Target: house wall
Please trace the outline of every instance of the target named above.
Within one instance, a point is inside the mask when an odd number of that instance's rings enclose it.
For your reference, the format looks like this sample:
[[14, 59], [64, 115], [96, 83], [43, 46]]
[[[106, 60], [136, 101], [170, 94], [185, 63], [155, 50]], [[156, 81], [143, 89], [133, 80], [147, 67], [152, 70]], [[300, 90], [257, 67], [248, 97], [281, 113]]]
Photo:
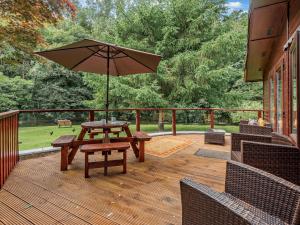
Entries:
[[290, 24], [289, 29], [290, 29], [289, 33], [290, 37], [296, 30], [299, 27], [300, 23], [300, 1], [298, 0], [291, 0], [290, 3], [290, 11], [289, 9], [290, 15]]
[[[289, 64], [289, 56], [288, 51], [284, 51], [284, 46], [300, 25], [300, 0], [291, 0], [289, 4], [289, 23], [287, 17], [283, 24], [282, 31], [280, 35], [274, 42], [271, 55], [269, 59], [269, 63], [266, 68], [264, 72], [263, 85], [264, 83], [264, 102], [265, 118], [270, 121], [269, 113], [270, 111], [270, 92], [269, 81], [272, 77], [275, 82], [275, 74], [277, 70], [282, 66], [282, 85], [283, 95], [282, 108], [283, 134], [289, 135], [290, 131], [290, 87]], [[276, 109], [275, 108], [274, 117], [274, 121], [276, 121]], [[275, 131], [277, 127], [276, 122], [273, 125]], [[274, 86], [277, 84], [274, 82]], [[274, 102], [276, 99], [274, 97]], [[275, 92], [276, 95], [276, 89]]]

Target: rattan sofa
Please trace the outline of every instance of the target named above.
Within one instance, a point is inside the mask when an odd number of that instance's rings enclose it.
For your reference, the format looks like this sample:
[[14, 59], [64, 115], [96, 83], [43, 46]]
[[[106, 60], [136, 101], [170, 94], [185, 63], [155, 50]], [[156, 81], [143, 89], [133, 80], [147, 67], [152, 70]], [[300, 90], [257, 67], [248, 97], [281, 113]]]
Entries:
[[232, 133], [231, 136], [231, 159], [237, 161], [241, 161], [241, 141], [244, 140], [249, 141], [262, 142], [271, 143], [272, 141], [272, 136], [258, 135], [252, 134], [236, 133]]
[[245, 122], [240, 122], [239, 127], [239, 132], [242, 133], [252, 134], [263, 135], [271, 135], [272, 133], [272, 128], [270, 127], [264, 127], [256, 125], [250, 125], [243, 123]]
[[300, 225], [300, 187], [271, 174], [253, 167], [236, 162], [230, 161], [227, 164], [227, 168], [225, 186], [225, 192], [221, 193], [215, 191], [205, 185], [197, 183], [189, 179], [185, 178], [180, 181], [182, 208], [182, 224], [185, 225], [273, 225], [281, 225], [285, 224], [296, 225]]
[[241, 157], [238, 161], [252, 166], [268, 172], [287, 180], [295, 184], [300, 185], [300, 149], [294, 146], [273, 144], [269, 143], [263, 143], [248, 141], [241, 141]]
[[300, 151], [298, 147], [292, 146], [291, 142], [283, 136], [276, 134], [269, 136], [248, 134], [236, 133], [231, 133], [231, 160], [241, 162], [255, 167], [269, 172], [285, 179], [296, 184], [300, 185]]

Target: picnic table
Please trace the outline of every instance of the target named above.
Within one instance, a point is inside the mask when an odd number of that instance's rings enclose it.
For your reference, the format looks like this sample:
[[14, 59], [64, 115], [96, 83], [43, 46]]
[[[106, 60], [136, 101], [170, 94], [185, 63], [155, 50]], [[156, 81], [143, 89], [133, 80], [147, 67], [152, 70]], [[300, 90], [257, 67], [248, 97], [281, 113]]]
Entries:
[[[90, 122], [85, 122], [81, 124], [81, 130], [80, 134], [76, 137], [75, 135], [68, 135], [62, 136], [53, 142], [51, 146], [57, 147], [61, 147], [61, 171], [67, 170], [68, 164], [71, 164], [78, 150], [81, 145], [101, 143], [129, 142], [132, 149], [134, 153], [136, 158], [138, 158], [140, 162], [144, 162], [145, 146], [145, 141], [148, 141], [152, 138], [144, 132], [136, 132], [133, 136], [129, 128], [129, 124], [125, 121], [120, 121], [110, 122], [106, 123], [105, 121], [92, 121]], [[87, 132], [94, 129], [102, 129], [104, 134], [104, 138], [96, 138], [84, 139]], [[126, 136], [124, 137], [109, 137], [109, 133], [111, 133], [113, 128], [120, 128], [125, 132]]]

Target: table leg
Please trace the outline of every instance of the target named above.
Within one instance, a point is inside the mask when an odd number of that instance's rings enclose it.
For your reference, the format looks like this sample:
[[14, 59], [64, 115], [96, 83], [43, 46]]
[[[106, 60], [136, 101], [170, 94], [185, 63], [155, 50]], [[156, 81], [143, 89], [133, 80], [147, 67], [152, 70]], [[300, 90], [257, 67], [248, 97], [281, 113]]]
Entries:
[[104, 135], [103, 143], [109, 143], [110, 142], [109, 137], [109, 135], [110, 129], [103, 129]]
[[104, 166], [104, 176], [107, 176], [108, 164], [108, 153], [106, 150], [104, 157], [105, 155]]
[[87, 151], [85, 154], [85, 178], [89, 178], [89, 162], [88, 157], [89, 159], [89, 154]]
[[68, 170], [68, 153], [69, 147], [67, 146], [65, 146], [61, 148], [61, 171], [64, 171]]
[[89, 135], [91, 141], [92, 140], [94, 139], [94, 134], [90, 133]]
[[[79, 146], [76, 146], [72, 148], [72, 150], [68, 156], [68, 164], [71, 164], [78, 150]], [[87, 131], [87, 129], [86, 128], [82, 128], [82, 129], [77, 139], [77, 140], [82, 141]]]
[[126, 174], [127, 170], [127, 150], [124, 150], [123, 155], [123, 173]]
[[145, 141], [140, 141], [139, 144], [139, 162], [144, 162], [145, 158]]
[[[139, 150], [135, 142], [130, 142], [130, 144], [133, 150], [136, 157], [137, 159], [139, 156]], [[132, 137], [131, 131], [130, 130], [128, 126], [125, 126], [124, 128], [125, 134], [126, 132], [127, 137]]]

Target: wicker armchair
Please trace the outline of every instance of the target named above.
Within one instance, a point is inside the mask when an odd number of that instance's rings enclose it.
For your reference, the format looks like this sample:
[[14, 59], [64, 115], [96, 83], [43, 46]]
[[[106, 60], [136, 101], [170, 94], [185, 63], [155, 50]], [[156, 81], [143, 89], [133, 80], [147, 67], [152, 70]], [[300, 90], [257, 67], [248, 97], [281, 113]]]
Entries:
[[280, 178], [268, 173], [250, 166], [231, 161], [227, 163], [227, 169], [225, 187], [225, 193], [220, 193], [216, 192], [204, 185], [196, 183], [189, 179], [185, 178], [180, 181], [182, 206], [182, 224], [185, 225], [273, 225], [281, 225], [285, 224], [296, 225], [300, 225], [300, 187], [292, 184]]
[[272, 141], [272, 136], [256, 135], [252, 134], [236, 133], [232, 133], [231, 136], [231, 159], [237, 161], [241, 161], [241, 142], [242, 140], [260, 142], [271, 143]]
[[242, 133], [252, 134], [263, 135], [271, 135], [272, 133], [272, 128], [270, 127], [263, 127], [256, 125], [250, 125], [242, 123], [240, 123], [239, 126], [239, 132]]
[[249, 122], [249, 120], [240, 120], [240, 124], [248, 124]]
[[273, 174], [291, 182], [295, 184], [300, 185], [300, 149], [294, 146], [273, 144], [267, 143], [261, 143], [249, 141], [242, 141], [241, 146], [241, 157], [238, 161], [254, 167], [255, 167]]

